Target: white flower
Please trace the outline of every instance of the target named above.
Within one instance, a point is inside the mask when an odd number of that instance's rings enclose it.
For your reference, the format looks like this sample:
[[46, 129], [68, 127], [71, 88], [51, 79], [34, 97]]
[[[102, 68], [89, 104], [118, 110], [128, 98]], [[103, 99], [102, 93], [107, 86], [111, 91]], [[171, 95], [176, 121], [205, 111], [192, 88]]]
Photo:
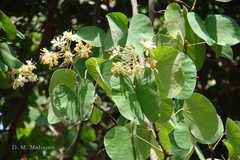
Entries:
[[80, 37], [76, 34], [74, 34], [70, 31], [68, 31], [70, 32], [66, 31], [64, 32], [63, 33], [63, 38], [68, 40], [71, 41], [80, 42], [81, 41]]
[[117, 56], [121, 54], [120, 47], [121, 46], [117, 46], [117, 47], [113, 49], [111, 53], [112, 53], [110, 57], [110, 59], [112, 59]]
[[64, 62], [62, 63], [67, 64], [72, 64], [73, 62], [74, 53], [73, 55], [70, 51], [66, 51], [63, 56], [64, 56]]
[[53, 47], [56, 48], [60, 48], [61, 49], [65, 47], [63, 46], [65, 46], [67, 42], [62, 36], [59, 36], [55, 38], [51, 41]]
[[152, 42], [154, 41], [141, 41], [142, 46], [143, 45], [145, 52], [145, 53], [147, 57], [150, 53], [152, 49], [156, 48], [156, 45]]

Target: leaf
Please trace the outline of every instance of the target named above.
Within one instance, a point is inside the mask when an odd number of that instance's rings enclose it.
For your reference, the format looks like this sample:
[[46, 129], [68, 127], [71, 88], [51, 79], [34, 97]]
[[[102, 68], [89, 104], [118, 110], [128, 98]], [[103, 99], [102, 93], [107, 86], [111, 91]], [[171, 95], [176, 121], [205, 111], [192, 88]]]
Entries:
[[0, 89], [7, 89], [13, 87], [11, 85], [11, 81], [9, 76], [4, 72], [0, 71]]
[[16, 36], [17, 31], [15, 26], [12, 22], [10, 18], [3, 12], [0, 10], [0, 27], [7, 33], [7, 37], [11, 40], [13, 40], [17, 37]]
[[88, 72], [91, 76], [102, 89], [106, 92], [107, 96], [111, 97], [111, 91], [109, 85], [104, 79], [102, 75], [100, 70], [100, 66], [105, 60], [100, 58], [96, 58], [92, 57], [93, 58], [89, 58], [86, 62], [86, 65]]
[[76, 88], [77, 76], [76, 72], [72, 71], [74, 70], [66, 69], [59, 69], [55, 71], [52, 76], [50, 81], [49, 88], [49, 94], [51, 95], [53, 91], [53, 90], [57, 85], [61, 85], [59, 84], [65, 85], [71, 89], [71, 90], [75, 90]]
[[228, 140], [224, 139], [223, 142], [226, 147], [228, 151], [228, 158], [231, 160], [235, 160], [236, 158], [236, 160], [240, 158], [240, 154], [237, 154], [235, 150], [231, 144]]
[[146, 125], [139, 125], [129, 124], [127, 127], [119, 126], [113, 128], [109, 131], [107, 133], [104, 138], [104, 145], [107, 153], [112, 160], [144, 160], [148, 158], [149, 156], [151, 147], [158, 147], [153, 144], [154, 138], [150, 131], [148, 129]]
[[183, 108], [183, 114], [184, 118], [190, 129], [190, 130], [194, 137], [196, 137], [198, 141], [204, 144], [212, 144], [212, 139], [214, 139], [218, 130], [218, 119], [216, 111], [213, 105], [207, 98], [202, 95], [198, 93], [194, 93], [190, 98], [185, 100]]
[[157, 84], [161, 94], [163, 94], [160, 96], [166, 96], [169, 98], [185, 99], [191, 96], [194, 90], [196, 83], [196, 68], [192, 61], [188, 56], [181, 52], [173, 48], [169, 47], [164, 47], [164, 46], [155, 49], [153, 54], [155, 59], [159, 61], [157, 67], [158, 71], [155, 76], [156, 78]]
[[229, 17], [222, 15], [209, 15], [206, 20], [206, 29], [209, 34], [214, 41], [219, 45], [234, 45], [240, 42], [240, 28], [239, 26], [235, 20]]
[[102, 47], [103, 45], [104, 40], [105, 36], [105, 32], [100, 28], [95, 26], [84, 26], [86, 27], [81, 27], [77, 33], [83, 41], [87, 42], [88, 43], [92, 46], [97, 47]]
[[95, 98], [94, 99], [95, 92], [95, 88], [92, 82], [84, 79], [84, 80], [81, 81], [80, 87], [78, 95], [79, 105], [80, 115], [80, 119], [82, 120], [86, 120], [91, 116], [92, 108], [93, 110], [93, 105]]
[[138, 101], [137, 96], [134, 90], [133, 85], [129, 79], [125, 77], [120, 76], [118, 77], [113, 76], [111, 79], [112, 95], [112, 99], [116, 105], [121, 115], [127, 119], [133, 121], [137, 123], [139, 123], [143, 122], [144, 118], [144, 116], [142, 112], [141, 107]]
[[197, 36], [198, 36], [202, 39], [206, 41], [207, 44], [211, 46], [211, 45], [215, 43], [215, 40], [213, 39], [212, 38], [208, 32], [205, 25], [203, 21], [197, 14], [193, 12], [189, 12], [187, 15], [187, 17], [189, 24], [191, 28]]
[[7, 43], [0, 43], [0, 58], [4, 64], [5, 64], [11, 69], [15, 68], [19, 68], [23, 63], [11, 54], [11, 52]]
[[173, 112], [173, 105], [171, 99], [165, 99], [161, 98], [159, 93], [156, 89], [157, 86], [153, 83], [151, 84], [137, 84], [136, 87], [136, 91], [137, 97], [141, 106], [143, 112], [147, 117], [150, 121], [155, 122], [163, 123], [169, 120]]
[[118, 12], [113, 12], [108, 14], [107, 13], [107, 17], [106, 15], [109, 24], [111, 35], [111, 39], [113, 42], [113, 47], [120, 46], [124, 47], [126, 43], [128, 31], [128, 20], [127, 16], [122, 13]]
[[227, 139], [234, 149], [236, 153], [240, 156], [240, 140], [239, 142], [240, 138], [240, 128], [232, 119], [228, 118], [227, 117], [226, 126], [226, 135]]
[[227, 58], [231, 60], [233, 60], [233, 51], [231, 47], [231, 46], [228, 45], [224, 46], [214, 45], [210, 47], [214, 50], [215, 54], [216, 52], [217, 57], [219, 56]]
[[64, 118], [73, 122], [76, 122], [79, 118], [79, 110], [78, 105], [77, 98], [74, 92], [70, 88], [65, 85], [58, 85], [54, 87], [53, 92], [51, 98], [53, 109], [55, 109], [59, 115], [59, 116]]
[[1, 59], [0, 60], [0, 72], [6, 72], [8, 70], [8, 66], [6, 64], [5, 65]]
[[96, 107], [93, 107], [93, 109], [91, 117], [91, 122], [96, 125], [97, 124], [101, 121], [103, 113], [101, 110]]
[[225, 3], [233, 1], [231, 0], [216, 0], [216, 1]]
[[183, 123], [178, 123], [176, 127], [173, 132], [174, 138], [176, 142], [177, 146], [183, 149], [186, 149], [187, 150], [193, 147], [192, 141], [191, 138], [192, 138], [187, 126]]
[[113, 128], [109, 131], [108, 131], [104, 138], [104, 145], [107, 153], [112, 160], [135, 160], [134, 155], [134, 151], [132, 145], [132, 135], [130, 131], [126, 128], [121, 126], [118, 126]]
[[199, 71], [202, 67], [204, 63], [205, 57], [206, 48], [205, 44], [203, 44], [204, 41], [199, 38], [192, 30], [188, 22], [187, 18], [187, 14], [188, 12], [186, 8], [184, 6], [183, 8], [185, 21], [186, 39], [188, 44], [187, 45], [187, 53], [193, 61], [196, 66], [197, 70]]
[[138, 54], [142, 54], [144, 50], [144, 48], [141, 42], [146, 41], [152, 41], [154, 34], [152, 25], [150, 19], [146, 16], [142, 14], [138, 14], [134, 16], [133, 16], [130, 22], [130, 26], [129, 26], [127, 42], [126, 46], [133, 46]]
[[185, 34], [184, 18], [182, 13], [181, 8], [177, 3], [170, 3], [167, 7], [164, 16], [165, 20], [165, 24], [167, 28], [168, 32], [172, 37], [176, 39], [178, 35], [179, 36], [184, 40]]
[[[54, 105], [53, 98], [54, 100], [54, 88], [60, 85], [63, 85], [68, 88], [73, 92], [76, 89], [77, 75], [75, 72], [69, 69], [57, 69], [53, 74], [50, 81], [49, 88], [49, 93], [51, 100], [51, 105], [49, 106], [48, 115], [48, 121], [51, 125], [52, 124], [56, 123], [62, 120], [64, 115], [66, 114], [66, 110], [64, 110], [62, 114]], [[59, 108], [63, 108], [65, 107], [61, 107]]]

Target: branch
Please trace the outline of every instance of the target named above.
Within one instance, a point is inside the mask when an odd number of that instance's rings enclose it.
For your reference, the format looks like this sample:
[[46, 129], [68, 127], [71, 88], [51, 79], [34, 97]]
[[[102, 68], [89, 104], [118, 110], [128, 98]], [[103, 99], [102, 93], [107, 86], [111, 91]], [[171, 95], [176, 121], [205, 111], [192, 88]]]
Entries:
[[80, 141], [80, 137], [81, 129], [83, 125], [83, 122], [81, 122], [77, 127], [77, 132], [75, 137], [73, 141], [72, 142], [72, 143], [69, 148], [66, 155], [64, 156], [64, 160], [72, 160], [75, 153], [77, 149], [78, 142]]
[[137, 0], [131, 0], [132, 12], [133, 17], [134, 15], [138, 14], [138, 5]]
[[155, 0], [150, 0], [148, 1], [149, 15], [150, 19], [153, 24], [155, 17]]
[[100, 110], [104, 113], [106, 113], [106, 114], [111, 120], [114, 124], [116, 127], [117, 123], [117, 122], [113, 116], [109, 113], [100, 107], [95, 104], [94, 103], [94, 107], [98, 108]]
[[170, 158], [172, 155], [168, 153], [168, 152], [160, 142], [159, 132], [157, 128], [155, 123], [153, 123], [153, 130], [155, 134], [157, 143], [158, 143], [162, 150], [164, 155], [164, 160], [167, 160], [169, 156]]

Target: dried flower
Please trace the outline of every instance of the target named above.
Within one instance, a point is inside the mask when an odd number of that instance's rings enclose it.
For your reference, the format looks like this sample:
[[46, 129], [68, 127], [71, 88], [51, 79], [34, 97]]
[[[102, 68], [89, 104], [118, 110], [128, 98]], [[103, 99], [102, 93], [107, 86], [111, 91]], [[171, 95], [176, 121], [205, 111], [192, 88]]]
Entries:
[[64, 55], [63, 53], [64, 61], [63, 63], [66, 64], [72, 64], [73, 62], [73, 60], [74, 54], [73, 54], [69, 51], [65, 51]]
[[156, 48], [156, 45], [152, 42], [154, 41], [141, 41], [142, 46], [143, 45], [145, 52], [146, 56], [148, 56], [151, 52], [152, 49]]
[[81, 42], [81, 41], [80, 37], [76, 34], [74, 34], [70, 31], [71, 32], [66, 31], [64, 32], [63, 33], [63, 38], [65, 38], [65, 39], [70, 41]]
[[49, 68], [51, 68], [58, 65], [58, 63], [59, 55], [55, 52], [50, 51], [45, 48], [44, 48], [40, 51], [42, 51], [41, 56], [41, 60], [42, 64], [48, 64], [49, 66]]

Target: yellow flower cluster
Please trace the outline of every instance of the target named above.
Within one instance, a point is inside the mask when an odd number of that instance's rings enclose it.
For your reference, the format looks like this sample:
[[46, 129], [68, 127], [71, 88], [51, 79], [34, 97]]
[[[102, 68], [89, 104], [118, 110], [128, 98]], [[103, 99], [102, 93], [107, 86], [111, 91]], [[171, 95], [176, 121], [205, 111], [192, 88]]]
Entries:
[[[41, 58], [42, 65], [43, 64], [49, 65], [49, 69], [50, 68], [57, 66], [62, 62], [61, 66], [62, 65], [70, 65], [73, 63], [74, 59], [74, 57], [87, 58], [90, 56], [92, 47], [88, 44], [83, 42], [77, 34], [72, 34], [74, 33], [70, 32], [65, 31], [64, 33], [63, 31], [63, 35], [57, 37], [51, 41], [53, 50], [51, 51], [45, 48], [42, 49]], [[71, 46], [76, 46], [74, 47]]]
[[38, 81], [37, 80], [37, 75], [33, 73], [33, 70], [37, 69], [36, 68], [36, 66], [30, 61], [26, 61], [27, 64], [23, 64], [20, 68], [16, 69], [14, 69], [11, 73], [14, 80], [12, 85], [13, 87], [13, 89], [15, 89], [19, 87], [23, 87], [25, 83], [32, 82]]
[[[156, 48], [155, 44], [151, 41], [142, 41], [141, 44], [142, 44], [144, 48], [144, 52], [146, 57], [140, 57], [139, 54], [138, 55], [133, 47], [120, 48], [122, 47], [118, 46], [116, 48], [112, 49], [111, 54], [109, 59], [112, 59], [114, 58], [118, 61], [114, 62], [113, 63], [112, 68], [111, 70], [114, 75], [141, 75], [143, 72], [145, 67], [149, 68], [152, 70], [156, 70], [157, 62], [157, 61], [153, 59], [151, 53], [154, 48]], [[143, 62], [141, 61], [140, 63], [140, 58], [142, 58]]]

